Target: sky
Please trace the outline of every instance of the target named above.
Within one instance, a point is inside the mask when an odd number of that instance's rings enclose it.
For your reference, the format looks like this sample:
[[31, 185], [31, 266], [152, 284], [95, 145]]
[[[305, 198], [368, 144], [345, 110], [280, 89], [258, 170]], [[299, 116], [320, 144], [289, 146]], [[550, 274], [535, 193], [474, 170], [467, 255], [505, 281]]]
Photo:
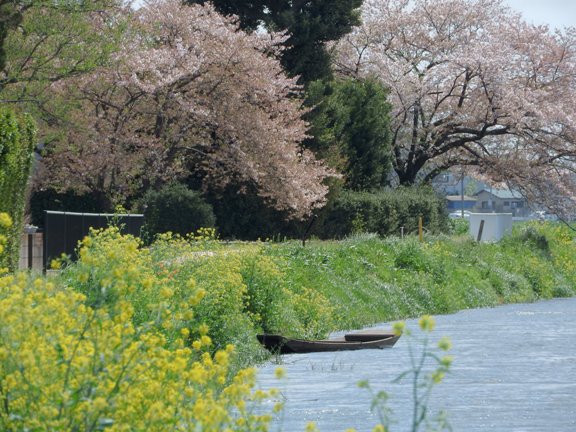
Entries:
[[527, 22], [534, 24], [547, 24], [552, 28], [559, 28], [567, 26], [576, 26], [576, 0], [504, 0], [505, 3], [512, 8], [522, 13]]
[[[559, 28], [567, 26], [576, 26], [576, 0], [504, 0], [510, 7], [522, 13], [525, 19], [529, 22], [535, 24], [547, 24], [552, 28]], [[143, 0], [137, 0], [137, 6]]]

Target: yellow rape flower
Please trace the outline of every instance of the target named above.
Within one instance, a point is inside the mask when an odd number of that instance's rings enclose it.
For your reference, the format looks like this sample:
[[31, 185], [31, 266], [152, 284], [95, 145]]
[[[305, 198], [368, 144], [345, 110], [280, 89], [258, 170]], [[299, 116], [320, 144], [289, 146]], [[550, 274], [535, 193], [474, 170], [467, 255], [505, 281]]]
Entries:
[[433, 330], [435, 326], [435, 321], [433, 317], [429, 315], [425, 315], [420, 318], [419, 323], [420, 328], [422, 331], [429, 332], [433, 331]]
[[207, 335], [209, 331], [209, 327], [205, 324], [203, 324], [199, 326], [198, 330], [201, 336], [202, 335]]
[[165, 286], [163, 286], [160, 291], [160, 294], [161, 298], [166, 299], [168, 299], [172, 297], [173, 296], [173, 292], [169, 287]]
[[[67, 269], [66, 279], [75, 287], [89, 276], [110, 300], [93, 309], [84, 296], [65, 287], [58, 277], [47, 283], [45, 278], [32, 279], [27, 275], [0, 278], [0, 322], [4, 323], [0, 353], [0, 369], [3, 375], [3, 387], [17, 396], [9, 402], [10, 416], [16, 420], [9, 426], [15, 430], [56, 430], [81, 429], [98, 418], [115, 420], [108, 426], [117, 431], [140, 430], [163, 430], [174, 425], [202, 425], [203, 430], [237, 430], [237, 421], [246, 425], [245, 430], [266, 430], [271, 417], [246, 411], [246, 404], [272, 393], [254, 392], [256, 382], [254, 369], [241, 370], [232, 377], [228, 368], [234, 347], [230, 345], [214, 354], [194, 352], [183, 343], [181, 337], [187, 338], [191, 335], [182, 320], [192, 316], [193, 308], [171, 303], [160, 299], [162, 277], [156, 276], [149, 251], [135, 248], [133, 239], [129, 241], [116, 230], [101, 230], [83, 243], [81, 261]], [[192, 348], [199, 349], [212, 343], [206, 326]], [[78, 400], [72, 396], [78, 388], [91, 388], [89, 397]], [[203, 297], [207, 291], [195, 289], [189, 294], [196, 300]], [[162, 323], [174, 324], [175, 330], [167, 332], [162, 330]], [[222, 283], [243, 283], [235, 277]], [[108, 256], [115, 256], [119, 262], [109, 263]], [[18, 370], [26, 370], [26, 381], [22, 375]], [[166, 283], [167, 289], [176, 289]]]
[[438, 343], [438, 348], [444, 351], [447, 351], [451, 349], [452, 345], [452, 344], [449, 338], [445, 336], [443, 337], [442, 337]]
[[447, 368], [450, 367], [453, 361], [454, 357], [452, 356], [444, 356], [440, 359], [440, 363], [442, 366]]
[[203, 289], [198, 289], [194, 298], [195, 302], [194, 305], [198, 304], [205, 296], [206, 295], [206, 291]]
[[400, 336], [404, 333], [405, 329], [405, 322], [395, 322], [393, 326], [393, 331], [396, 336]]
[[437, 384], [441, 383], [445, 375], [446, 374], [442, 371], [438, 370], [434, 372], [433, 372], [431, 376], [432, 381], [436, 384]]
[[100, 411], [105, 409], [107, 406], [108, 405], [106, 399], [102, 397], [97, 397], [93, 402], [93, 406], [96, 410]]
[[227, 352], [221, 350], [216, 352], [215, 357], [216, 362], [221, 365], [227, 365], [228, 363], [229, 357]]
[[10, 228], [12, 225], [12, 220], [8, 214], [6, 213], [0, 213], [0, 227], [5, 228]]
[[306, 432], [319, 432], [319, 430], [315, 422], [308, 422], [305, 429]]

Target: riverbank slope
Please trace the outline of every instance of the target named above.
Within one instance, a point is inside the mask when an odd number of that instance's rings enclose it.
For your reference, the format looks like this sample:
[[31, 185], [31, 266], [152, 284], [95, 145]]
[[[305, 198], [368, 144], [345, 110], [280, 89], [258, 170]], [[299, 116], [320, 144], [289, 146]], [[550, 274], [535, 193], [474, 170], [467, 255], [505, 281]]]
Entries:
[[439, 236], [426, 238], [423, 243], [412, 237], [401, 240], [397, 238], [381, 239], [373, 235], [361, 235], [339, 242], [312, 242], [303, 247], [298, 244], [283, 244], [267, 248], [266, 253], [283, 262], [286, 284], [296, 291], [305, 286], [326, 297], [335, 310], [335, 327], [339, 329], [353, 329], [380, 322], [407, 318], [425, 314], [445, 314], [468, 308], [487, 307], [505, 303], [526, 302], [556, 297], [576, 296], [576, 244], [573, 233], [561, 225], [532, 223], [515, 227], [514, 234], [497, 243], [478, 243], [466, 236]]
[[375, 323], [505, 303], [576, 295], [575, 234], [560, 225], [534, 224], [516, 228], [513, 235], [496, 244], [478, 244], [464, 237], [427, 237], [423, 243], [414, 238], [399, 239], [362, 235], [338, 242], [278, 243], [230, 243], [217, 241], [209, 229], [186, 238], [164, 235], [150, 247], [144, 247], [138, 239], [120, 234], [117, 228], [95, 231], [80, 243], [77, 262], [55, 262], [63, 269], [51, 277], [24, 272], [0, 277], [0, 395], [5, 408], [0, 414], [0, 430], [34, 429], [47, 424], [53, 429], [70, 429], [70, 425], [101, 424], [146, 430], [165, 430], [166, 424], [200, 424], [207, 430], [237, 429], [242, 422], [242, 430], [265, 430], [272, 416], [251, 416], [250, 405], [269, 396], [255, 387], [255, 371], [244, 367], [258, 363], [269, 356], [257, 342], [256, 333], [271, 332], [310, 338], [324, 337], [332, 331], [358, 328]]

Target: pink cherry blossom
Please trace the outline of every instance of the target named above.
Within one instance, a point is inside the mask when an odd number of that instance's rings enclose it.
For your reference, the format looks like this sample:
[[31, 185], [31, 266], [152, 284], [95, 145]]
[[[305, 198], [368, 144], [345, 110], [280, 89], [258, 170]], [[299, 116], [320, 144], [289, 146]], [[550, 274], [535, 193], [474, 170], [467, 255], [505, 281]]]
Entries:
[[299, 145], [306, 136], [307, 125], [301, 118], [304, 113], [299, 95], [301, 91], [294, 79], [287, 78], [275, 56], [285, 35], [259, 32], [248, 34], [238, 29], [232, 18], [219, 15], [211, 6], [183, 6], [181, 0], [148, 0], [142, 8], [133, 12], [132, 24], [126, 31], [121, 49], [114, 57], [110, 65], [82, 78], [70, 80], [61, 91], [74, 98], [80, 106], [75, 115], [75, 126], [68, 131], [66, 148], [47, 161], [53, 175], [58, 171], [60, 185], [102, 191], [119, 199], [186, 174], [191, 170], [202, 172], [205, 185], [220, 188], [236, 180], [253, 182], [261, 195], [272, 205], [296, 218], [303, 218], [324, 204], [327, 190], [323, 180], [332, 173]]
[[576, 102], [576, 28], [553, 32], [547, 27], [527, 24], [500, 0], [365, 0], [363, 8], [363, 25], [335, 46], [336, 65], [340, 73], [355, 76], [375, 75], [391, 90], [393, 141], [395, 156], [394, 168], [401, 182], [410, 183], [432, 177], [444, 169], [463, 165], [496, 181], [502, 181], [521, 191], [535, 203], [541, 203], [564, 215], [573, 214], [576, 201]]

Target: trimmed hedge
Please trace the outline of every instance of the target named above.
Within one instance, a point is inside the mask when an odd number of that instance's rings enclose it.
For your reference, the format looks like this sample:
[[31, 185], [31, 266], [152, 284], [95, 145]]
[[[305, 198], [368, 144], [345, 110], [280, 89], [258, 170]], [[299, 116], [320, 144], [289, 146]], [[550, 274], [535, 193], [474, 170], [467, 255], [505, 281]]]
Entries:
[[413, 187], [373, 192], [363, 192], [343, 191], [334, 202], [315, 231], [315, 235], [323, 239], [334, 238], [342, 238], [355, 233], [364, 232], [378, 233], [380, 236], [399, 235], [403, 226], [405, 234], [414, 233], [418, 231], [418, 219], [422, 215], [424, 229], [433, 233], [445, 232], [450, 228], [443, 201], [430, 187]]

